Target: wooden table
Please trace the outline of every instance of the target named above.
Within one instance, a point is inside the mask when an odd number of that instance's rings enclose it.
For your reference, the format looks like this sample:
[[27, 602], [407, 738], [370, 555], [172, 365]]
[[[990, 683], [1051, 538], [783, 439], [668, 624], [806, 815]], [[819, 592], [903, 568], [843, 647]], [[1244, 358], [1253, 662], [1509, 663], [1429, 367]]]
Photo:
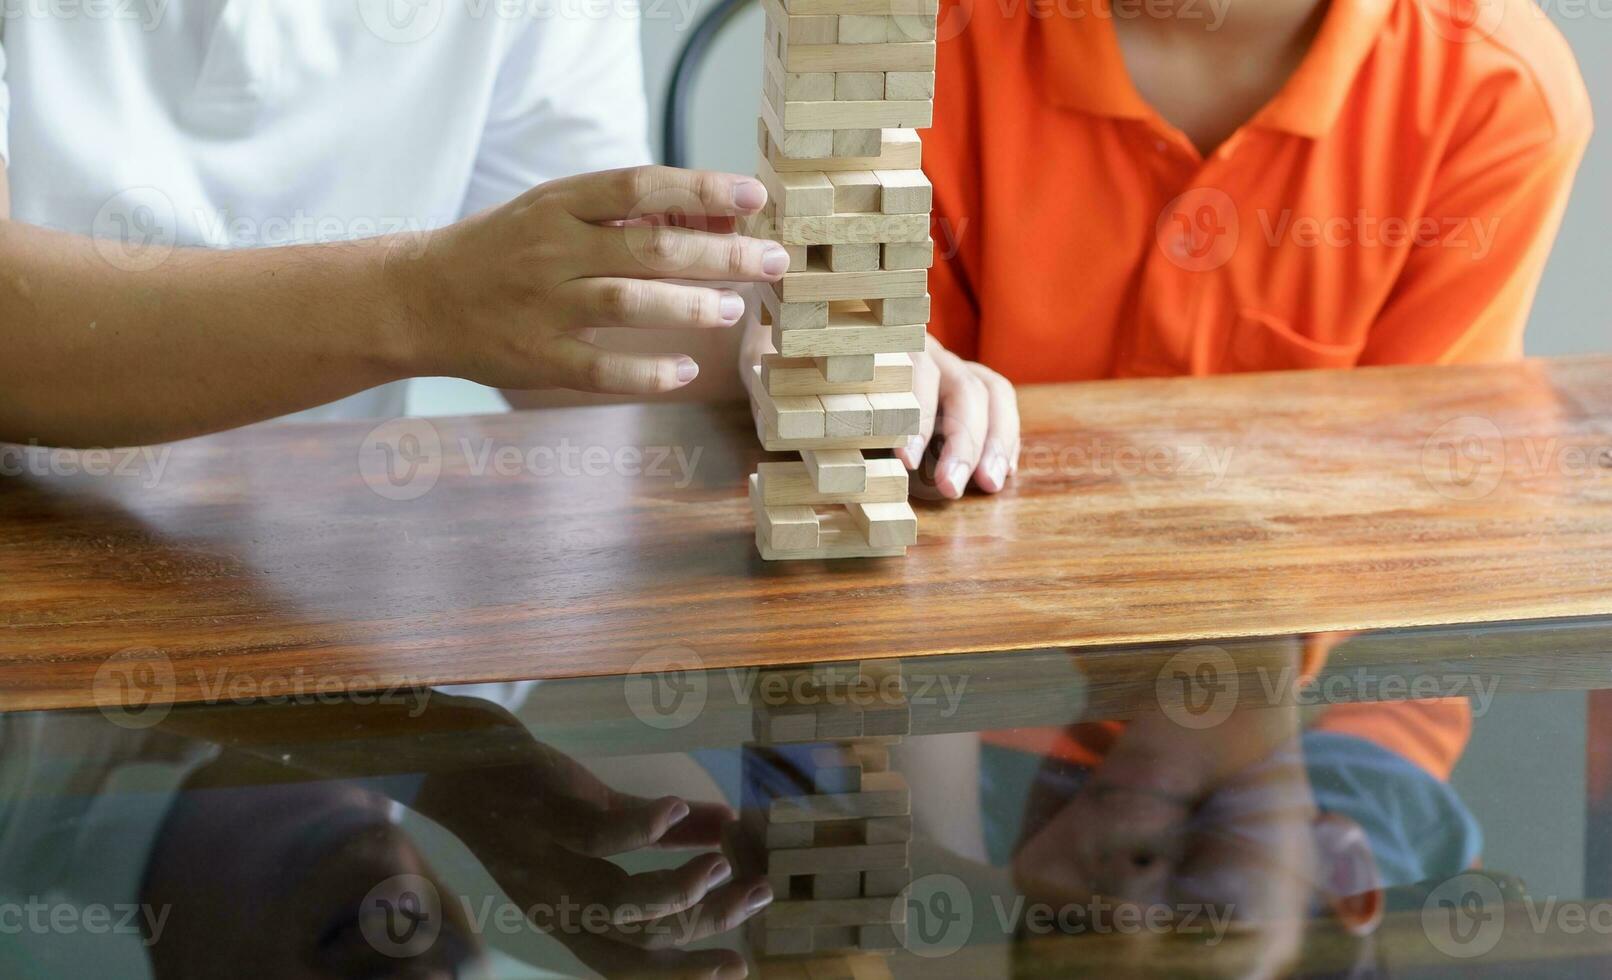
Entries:
[[90, 706], [107, 662], [157, 664], [177, 702], [319, 685], [326, 689], [618, 674], [662, 665], [724, 667], [886, 656], [924, 656], [1608, 615], [1612, 604], [1612, 357], [1590, 357], [1477, 368], [1405, 368], [1038, 386], [1020, 389], [1025, 433], [1020, 475], [1002, 495], [920, 504], [920, 541], [905, 559], [766, 564], [756, 554], [743, 481], [760, 455], [745, 406], [625, 406], [416, 422], [259, 427], [181, 444], [155, 462], [114, 456], [122, 476], [66, 472], [91, 457], [0, 454], [0, 664], [0, 710]]

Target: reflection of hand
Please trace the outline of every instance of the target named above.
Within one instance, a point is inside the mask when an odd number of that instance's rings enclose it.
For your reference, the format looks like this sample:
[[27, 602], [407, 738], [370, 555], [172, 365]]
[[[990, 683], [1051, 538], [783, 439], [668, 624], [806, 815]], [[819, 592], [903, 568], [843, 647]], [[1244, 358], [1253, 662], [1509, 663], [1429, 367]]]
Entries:
[[1313, 832], [1316, 815], [1305, 771], [1290, 739], [1259, 746], [1265, 755], [1226, 775], [1215, 758], [1247, 758], [1257, 738], [1296, 728], [1296, 716], [1288, 708], [1238, 712], [1217, 728], [1189, 732], [1151, 715], [1131, 725], [1089, 780], [1040, 827], [1030, 827], [1013, 861], [1015, 881], [1030, 902], [1048, 906], [1090, 929], [1115, 923], [1121, 914], [1143, 923], [1150, 908], [1165, 933], [1179, 929], [1187, 939], [1185, 915], [1204, 928], [1212, 916], [1246, 927], [1255, 963], [1239, 959], [1237, 975], [1265, 975], [1295, 955], [1317, 879]]
[[607, 858], [646, 848], [719, 848], [722, 826], [734, 817], [723, 804], [690, 804], [673, 797], [651, 800], [620, 793], [605, 785], [575, 761], [532, 740], [514, 763], [429, 777], [416, 807], [460, 837], [521, 909], [540, 909], [551, 921], [533, 921], [566, 945], [588, 966], [608, 976], [647, 974], [743, 976], [742, 957], [730, 950], [683, 951], [685, 945], [732, 929], [770, 902], [771, 891], [761, 879], [733, 880], [731, 865], [718, 853], [707, 850], [675, 868], [629, 874]]

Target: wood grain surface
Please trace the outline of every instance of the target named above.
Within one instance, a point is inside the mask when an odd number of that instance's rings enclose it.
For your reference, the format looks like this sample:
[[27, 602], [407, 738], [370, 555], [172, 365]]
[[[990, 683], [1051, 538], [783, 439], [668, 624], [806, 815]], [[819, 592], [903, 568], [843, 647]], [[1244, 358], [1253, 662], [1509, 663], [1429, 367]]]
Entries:
[[[1612, 357], [1473, 368], [1405, 368], [1023, 387], [1025, 437], [1018, 477], [1002, 495], [919, 504], [920, 539], [904, 559], [766, 564], [756, 555], [744, 479], [761, 456], [745, 405], [616, 406], [424, 422], [268, 426], [192, 441], [116, 476], [67, 472], [89, 457], [0, 456], [0, 710], [92, 705], [131, 663], [154, 670], [161, 699], [195, 701], [313, 690], [611, 674], [695, 662], [711, 667], [1284, 635], [1320, 631], [1609, 615], [1612, 607]], [[384, 479], [385, 445], [424, 461], [399, 485]]]

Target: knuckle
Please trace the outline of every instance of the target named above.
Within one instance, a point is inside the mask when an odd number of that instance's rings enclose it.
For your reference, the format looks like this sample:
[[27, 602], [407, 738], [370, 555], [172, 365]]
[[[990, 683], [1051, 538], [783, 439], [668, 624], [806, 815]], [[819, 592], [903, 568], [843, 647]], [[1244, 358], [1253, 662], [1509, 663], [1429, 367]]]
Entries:
[[708, 205], [718, 205], [723, 194], [723, 181], [714, 173], [707, 171], [696, 172], [693, 179], [693, 191], [698, 200]]
[[689, 321], [695, 323], [715, 322], [718, 320], [716, 295], [708, 290], [699, 290], [689, 289], [685, 298], [685, 318]]
[[725, 244], [725, 270], [727, 274], [736, 279], [743, 277], [749, 264], [750, 247], [746, 241], [735, 238]]
[[621, 171], [621, 185], [619, 189], [634, 202], [642, 202], [654, 193], [656, 184], [653, 167], [641, 166]]
[[668, 262], [677, 258], [679, 251], [679, 239], [674, 230], [666, 226], [657, 226], [650, 230], [646, 240], [646, 250], [648, 255], [659, 262]]
[[[589, 391], [610, 391], [615, 372], [609, 360], [602, 357], [594, 357], [586, 368], [584, 380]], [[580, 845], [585, 853], [597, 853], [602, 835], [596, 827], [582, 831]]]
[[629, 281], [615, 281], [606, 284], [601, 288], [598, 299], [598, 311], [602, 318], [609, 320], [623, 320], [629, 318], [634, 311], [639, 301], [638, 296], [639, 289], [636, 283]]

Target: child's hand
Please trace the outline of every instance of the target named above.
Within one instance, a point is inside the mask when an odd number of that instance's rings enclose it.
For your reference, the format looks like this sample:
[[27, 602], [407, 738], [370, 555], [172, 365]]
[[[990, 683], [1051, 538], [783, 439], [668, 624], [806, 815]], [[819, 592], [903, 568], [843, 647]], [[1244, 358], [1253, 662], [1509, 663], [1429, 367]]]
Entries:
[[920, 432], [896, 453], [910, 470], [917, 470], [933, 437], [942, 441], [935, 469], [935, 483], [943, 497], [961, 498], [971, 480], [986, 493], [998, 492], [1017, 470], [1020, 445], [1018, 410], [1013, 386], [998, 373], [978, 363], [963, 360], [929, 336], [926, 351], [914, 355], [914, 389], [921, 407]]

